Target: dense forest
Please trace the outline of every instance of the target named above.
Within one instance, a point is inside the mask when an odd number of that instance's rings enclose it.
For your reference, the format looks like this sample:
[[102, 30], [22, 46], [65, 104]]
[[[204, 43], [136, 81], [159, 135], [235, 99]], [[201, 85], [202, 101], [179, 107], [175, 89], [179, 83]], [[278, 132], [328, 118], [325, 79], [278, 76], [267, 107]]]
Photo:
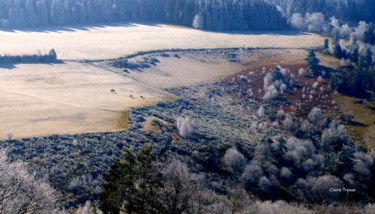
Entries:
[[288, 27], [286, 19], [278, 12], [276, 8], [262, 1], [255, 0], [239, 1], [203, 0], [198, 1], [184, 0], [179, 1], [163, 0], [156, 0], [152, 1], [148, 0], [82, 0], [78, 1], [70, 0], [39, 0], [35, 1], [6, 0], [0, 2], [0, 26], [5, 27], [14, 27], [55, 25], [85, 23], [112, 22], [115, 21], [154, 21], [179, 24], [199, 28], [213, 30], [270, 30], [283, 29]]
[[372, 0], [316, 0], [312, 1], [308, 0], [264, 0], [267, 2], [278, 7], [279, 11], [281, 11], [285, 16], [290, 17], [295, 13], [303, 13], [301, 14], [320, 12], [327, 17], [331, 17], [333, 16], [344, 22], [357, 22], [362, 21], [371, 22], [375, 19], [375, 15], [373, 12], [375, 9], [375, 2]]
[[327, 17], [336, 16], [340, 21], [354, 23], [361, 21], [365, 21], [370, 22], [374, 20], [375, 16], [372, 11], [375, 11], [375, 3], [369, 0], [365, 1], [345, 1], [321, 0], [317, 1], [277, 0], [266, 0], [262, 1], [254, 0], [235, 1], [211, 0], [181, 0], [177, 1], [167, 0], [155, 0], [151, 1], [147, 0], [81, 0], [77, 1], [69, 0], [38, 0], [34, 1], [30, 0], [23, 1], [17, 0], [5, 0], [0, 2], [0, 27], [13, 27], [36, 26], [88, 23], [108, 22], [119, 21], [153, 21], [178, 24], [210, 30], [276, 30], [289, 28], [288, 21], [296, 13], [302, 14], [320, 12]]

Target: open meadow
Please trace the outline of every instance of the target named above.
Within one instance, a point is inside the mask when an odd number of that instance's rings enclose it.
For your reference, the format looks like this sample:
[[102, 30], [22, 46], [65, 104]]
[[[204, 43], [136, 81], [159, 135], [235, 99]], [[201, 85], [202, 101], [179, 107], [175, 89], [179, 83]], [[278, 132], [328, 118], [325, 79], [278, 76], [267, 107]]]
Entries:
[[[162, 62], [154, 67], [143, 72], [133, 72], [126, 74], [115, 69], [82, 62], [85, 59], [111, 59], [142, 51], [163, 49], [249, 47], [283, 48], [287, 47], [300, 48], [316, 47], [322, 44], [324, 38], [314, 34], [309, 34], [289, 32], [269, 33], [264, 32], [224, 33], [216, 33], [169, 25], [145, 24], [136, 24], [120, 25], [78, 27], [80, 26], [41, 28], [35, 28], [12, 31], [0, 31], [1, 45], [0, 54], [35, 54], [39, 52], [44, 53], [53, 47], [56, 51], [59, 59], [64, 61], [59, 64], [26, 64], [0, 65], [0, 96], [2, 100], [0, 107], [0, 138], [16, 138], [56, 134], [113, 131], [127, 129], [127, 112], [130, 108], [155, 103], [166, 99], [170, 99], [174, 96], [160, 89], [188, 85], [201, 82], [207, 82], [242, 71], [247, 67], [239, 63], [231, 62], [224, 56], [219, 56], [184, 54], [182, 58], [171, 58], [156, 57]], [[115, 94], [110, 90], [115, 89]]]
[[[44, 135], [122, 130], [127, 127], [127, 118], [126, 113], [129, 108], [158, 102], [172, 96], [167, 93], [147, 86], [125, 77], [90, 65], [77, 63], [65, 63], [67, 64], [43, 65], [32, 64], [20, 65], [10, 71], [1, 69], [0, 76], [0, 95], [1, 99], [0, 110], [0, 138], [4, 138], [11, 133], [15, 138]], [[111, 92], [112, 88], [116, 92]]]
[[179, 27], [171, 25], [145, 24], [130, 24], [126, 25], [118, 24], [119, 25], [81, 27], [81, 26], [62, 27], [38, 28], [10, 31], [0, 31], [1, 45], [0, 54], [33, 54], [39, 51], [44, 52], [53, 48], [56, 50], [60, 59], [98, 59], [115, 58], [141, 51], [178, 48], [213, 48], [240, 47], [244, 46], [249, 47], [293, 47], [297, 48], [312, 47], [322, 45], [324, 38], [315, 34], [292, 32], [253, 32], [223, 33], [203, 31], [190, 28]]

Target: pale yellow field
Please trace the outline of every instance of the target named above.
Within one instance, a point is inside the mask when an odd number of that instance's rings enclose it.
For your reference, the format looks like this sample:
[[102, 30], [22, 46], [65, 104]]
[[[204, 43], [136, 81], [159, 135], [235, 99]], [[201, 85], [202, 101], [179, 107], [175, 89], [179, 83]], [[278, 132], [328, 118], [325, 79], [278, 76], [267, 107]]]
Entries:
[[[275, 33], [240, 33], [236, 34], [207, 32], [193, 29], [166, 25], [155, 25], [135, 24], [127, 25], [82, 28], [78, 26], [72, 27], [40, 29], [36, 28], [11, 32], [0, 31], [0, 54], [33, 54], [39, 51], [46, 52], [53, 47], [57, 51], [59, 59], [68, 60], [65, 64], [43, 65], [16, 65], [11, 69], [4, 69], [8, 66], [0, 66], [0, 139], [5, 138], [9, 132], [16, 138], [55, 134], [113, 131], [125, 129], [127, 125], [127, 111], [132, 107], [151, 104], [163, 100], [175, 97], [161, 89], [209, 81], [241, 71], [245, 67], [236, 63], [229, 63], [226, 59], [209, 56], [184, 55], [181, 59], [173, 58], [158, 58], [162, 62], [157, 66], [140, 73], [125, 74], [112, 68], [100, 67], [74, 61], [84, 59], [110, 59], [141, 51], [161, 49], [182, 48], [259, 47], [292, 47], [296, 48], [320, 46], [325, 38], [312, 34], [301, 34], [295, 35], [287, 32]], [[115, 89], [117, 94], [111, 93], [110, 89]]]
[[53, 48], [57, 51], [58, 57], [62, 59], [95, 59], [114, 58], [140, 51], [149, 50], [177, 48], [207, 48], [230, 47], [292, 47], [296, 48], [307, 47], [315, 47], [323, 44], [324, 38], [320, 36], [312, 34], [300, 34], [294, 35], [289, 32], [274, 32], [270, 33], [264, 32], [230, 33], [222, 33], [202, 31], [189, 28], [184, 28], [168, 25], [148, 24], [150, 25], [138, 24], [126, 25], [99, 27], [90, 27], [83, 29], [79, 26], [75, 27], [57, 28], [41, 28], [27, 29], [23, 31], [5, 32], [0, 30], [0, 54], [19, 54], [45, 52]]
[[[152, 88], [120, 75], [85, 64], [71, 63], [57, 65], [17, 65], [17, 68], [10, 70], [0, 70], [0, 138], [5, 138], [7, 133], [12, 133], [15, 138], [53, 134], [111, 131], [125, 129], [126, 125], [124, 115], [131, 107], [149, 104], [171, 97], [168, 93]], [[111, 93], [110, 89], [115, 89], [117, 94]], [[133, 94], [133, 98], [128, 97]]]
[[203, 82], [209, 82], [225, 76], [237, 73], [245, 69], [246, 67], [239, 63], [229, 62], [229, 60], [223, 57], [198, 54], [189, 54], [179, 53], [181, 58], [170, 57], [168, 58], [159, 57], [160, 63], [156, 66], [146, 69], [141, 72], [132, 72], [127, 75], [141, 82], [160, 89], [182, 86]]

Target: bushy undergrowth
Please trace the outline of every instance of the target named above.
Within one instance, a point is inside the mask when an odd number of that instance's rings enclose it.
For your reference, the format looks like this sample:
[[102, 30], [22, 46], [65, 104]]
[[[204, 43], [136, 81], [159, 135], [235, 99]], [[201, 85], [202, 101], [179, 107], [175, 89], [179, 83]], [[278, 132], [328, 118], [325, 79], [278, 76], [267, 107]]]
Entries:
[[[116, 159], [120, 157], [124, 148], [131, 148], [135, 153], [146, 143], [151, 144], [154, 152], [158, 157], [167, 156], [185, 163], [191, 172], [204, 175], [208, 183], [208, 190], [220, 195], [228, 195], [228, 184], [243, 186], [247, 193], [264, 200], [280, 200], [302, 202], [312, 204], [324, 202], [366, 202], [374, 200], [374, 172], [372, 158], [363, 147], [356, 145], [350, 138], [340, 123], [324, 117], [320, 109], [314, 109], [303, 118], [284, 112], [278, 111], [281, 101], [259, 101], [242, 96], [248, 94], [235, 84], [221, 81], [210, 84], [202, 84], [185, 87], [169, 89], [171, 93], [178, 95], [180, 99], [132, 109], [129, 115], [130, 119], [129, 130], [120, 132], [71, 135], [60, 135], [4, 141], [0, 145], [7, 148], [11, 159], [22, 159], [30, 164], [40, 177], [47, 176], [53, 187], [68, 194], [66, 206], [73, 206], [84, 203], [88, 200], [95, 201], [100, 192], [103, 181], [102, 176]], [[189, 118], [193, 123], [193, 127], [184, 137], [179, 132], [178, 118]], [[159, 131], [148, 131], [143, 128], [143, 122], [152, 117], [158, 119]], [[331, 192], [330, 188], [343, 189], [354, 189], [354, 192]], [[259, 108], [262, 104], [262, 115], [259, 114]]]

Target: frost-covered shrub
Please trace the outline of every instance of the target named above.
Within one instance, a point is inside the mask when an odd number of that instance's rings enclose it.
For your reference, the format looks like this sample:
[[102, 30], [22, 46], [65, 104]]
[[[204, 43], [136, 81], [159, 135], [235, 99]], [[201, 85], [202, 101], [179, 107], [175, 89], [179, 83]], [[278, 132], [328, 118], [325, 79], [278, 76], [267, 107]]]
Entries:
[[58, 213], [58, 207], [59, 193], [46, 182], [38, 179], [33, 173], [30, 173], [25, 163], [19, 161], [17, 162], [9, 162], [7, 153], [3, 148], [0, 151], [0, 207], [2, 213], [34, 213], [43, 214]]
[[304, 132], [305, 133], [313, 132], [314, 130], [313, 124], [312, 126], [308, 120], [304, 120], [300, 126], [300, 131]]
[[236, 172], [242, 171], [246, 164], [246, 159], [242, 153], [240, 152], [235, 148], [231, 148], [227, 150], [223, 158], [223, 161], [224, 163], [231, 171]]
[[344, 187], [342, 181], [338, 178], [334, 176], [330, 175], [325, 175], [317, 178], [312, 186], [312, 190], [313, 198], [318, 201], [333, 201], [338, 200], [342, 193], [337, 191], [333, 191], [336, 189], [340, 189], [340, 190]]
[[255, 211], [251, 213], [268, 214], [287, 214], [285, 213], [292, 214], [314, 214], [316, 213], [301, 205], [293, 204], [288, 203], [284, 201], [278, 201], [274, 202], [268, 201], [261, 202], [263, 201], [256, 201], [254, 205], [254, 209]]
[[340, 66], [343, 67], [350, 67], [352, 64], [353, 63], [349, 60], [351, 59], [346, 59], [342, 58], [340, 61]]
[[308, 73], [306, 69], [302, 68], [301, 67], [298, 71], [298, 72], [300, 76], [304, 76], [308, 75]]
[[340, 29], [340, 34], [341, 38], [345, 39], [349, 39], [350, 35], [352, 32], [352, 30], [350, 26], [346, 23], [347, 24], [342, 25]]
[[311, 13], [313, 14], [307, 13], [305, 16], [306, 21], [307, 29], [309, 32], [314, 32], [319, 33], [326, 32], [327, 30], [327, 26], [326, 24], [324, 15], [321, 13]]
[[84, 205], [85, 206], [80, 206], [75, 213], [76, 214], [92, 214], [96, 213], [101, 214], [104, 213], [96, 207], [91, 201], [86, 201]]
[[317, 79], [318, 82], [320, 83], [324, 81], [324, 78], [321, 76], [320, 75]]
[[264, 174], [261, 166], [259, 162], [257, 161], [252, 161], [250, 164], [246, 165], [246, 166], [242, 174], [242, 180], [245, 184], [250, 183], [256, 183]]
[[364, 214], [369, 214], [373, 213], [373, 212], [375, 209], [375, 204], [369, 204], [365, 206], [364, 210]]
[[345, 126], [340, 124], [336, 121], [332, 121], [327, 129], [324, 129], [321, 138], [322, 144], [324, 149], [328, 151], [332, 149], [339, 150], [342, 146], [342, 145], [349, 141], [350, 139], [347, 133]]
[[265, 109], [263, 105], [261, 105], [258, 110], [257, 113], [258, 116], [260, 117], [264, 117], [265, 115]]
[[265, 90], [265, 93], [263, 97], [261, 98], [264, 100], [271, 100], [277, 98], [279, 95], [279, 93], [274, 85], [272, 85], [268, 86]]
[[308, 118], [311, 123], [319, 127], [319, 129], [321, 125], [323, 125], [324, 120], [324, 116], [323, 111], [319, 108], [316, 107], [312, 109], [308, 115]]
[[296, 28], [302, 30], [304, 30], [306, 27], [306, 22], [304, 18], [301, 13], [294, 13], [291, 18], [291, 25]]
[[263, 87], [265, 89], [273, 83], [273, 77], [271, 73], [267, 73], [264, 78], [263, 81], [264, 82]]
[[371, 168], [372, 164], [373, 164], [371, 159], [370, 156], [362, 152], [357, 152], [355, 153], [354, 154], [354, 161], [353, 159], [354, 164], [353, 168], [353, 172], [357, 174], [363, 178], [367, 178], [371, 177]]
[[314, 89], [318, 88], [319, 84], [319, 82], [315, 82], [312, 86]]
[[250, 97], [254, 96], [254, 93], [252, 88], [249, 88], [247, 92], [248, 96], [250, 96]]
[[280, 85], [280, 89], [283, 93], [284, 92], [288, 89], [287, 85], [285, 85], [284, 83]]
[[178, 133], [181, 137], [186, 138], [187, 138], [193, 134], [194, 130], [194, 125], [190, 118], [188, 117], [178, 117], [176, 120], [176, 125]]
[[286, 113], [285, 118], [283, 121], [283, 127], [287, 130], [293, 131], [294, 130], [296, 126], [295, 122], [294, 122], [292, 117], [288, 114], [287, 115]]
[[293, 175], [291, 171], [292, 170], [288, 170], [290, 169], [286, 167], [282, 167], [280, 171], [280, 177], [286, 180], [287, 181], [289, 181]]
[[272, 185], [270, 181], [266, 176], [262, 176], [259, 180], [258, 185], [261, 190], [265, 192], [269, 191], [269, 189], [270, 189]]
[[279, 93], [274, 85], [272, 85], [270, 86], [265, 89], [265, 93], [263, 97], [261, 98], [264, 100], [271, 100], [277, 98], [279, 95]]
[[280, 119], [284, 119], [285, 115], [285, 111], [283, 109], [279, 109], [277, 112], [277, 115], [276, 116]]
[[287, 151], [285, 155], [285, 158], [293, 163], [293, 165], [298, 167], [302, 167], [302, 164], [309, 159], [310, 159], [315, 152], [315, 148], [312, 142], [311, 141], [296, 139], [298, 138], [289, 138], [286, 143], [286, 147]]
[[256, 122], [252, 122], [251, 127], [250, 125], [250, 130], [255, 133], [257, 132], [258, 128], [258, 126]]
[[321, 13], [306, 13], [304, 17], [301, 13], [296, 13], [292, 15], [291, 20], [291, 25], [296, 28], [300, 30], [306, 30], [310, 32], [314, 32], [319, 33], [326, 32], [328, 28], [324, 15]]
[[356, 41], [356, 40], [363, 41], [364, 39], [365, 33], [368, 27], [368, 24], [364, 21], [360, 21], [359, 24], [350, 35], [350, 39]]

